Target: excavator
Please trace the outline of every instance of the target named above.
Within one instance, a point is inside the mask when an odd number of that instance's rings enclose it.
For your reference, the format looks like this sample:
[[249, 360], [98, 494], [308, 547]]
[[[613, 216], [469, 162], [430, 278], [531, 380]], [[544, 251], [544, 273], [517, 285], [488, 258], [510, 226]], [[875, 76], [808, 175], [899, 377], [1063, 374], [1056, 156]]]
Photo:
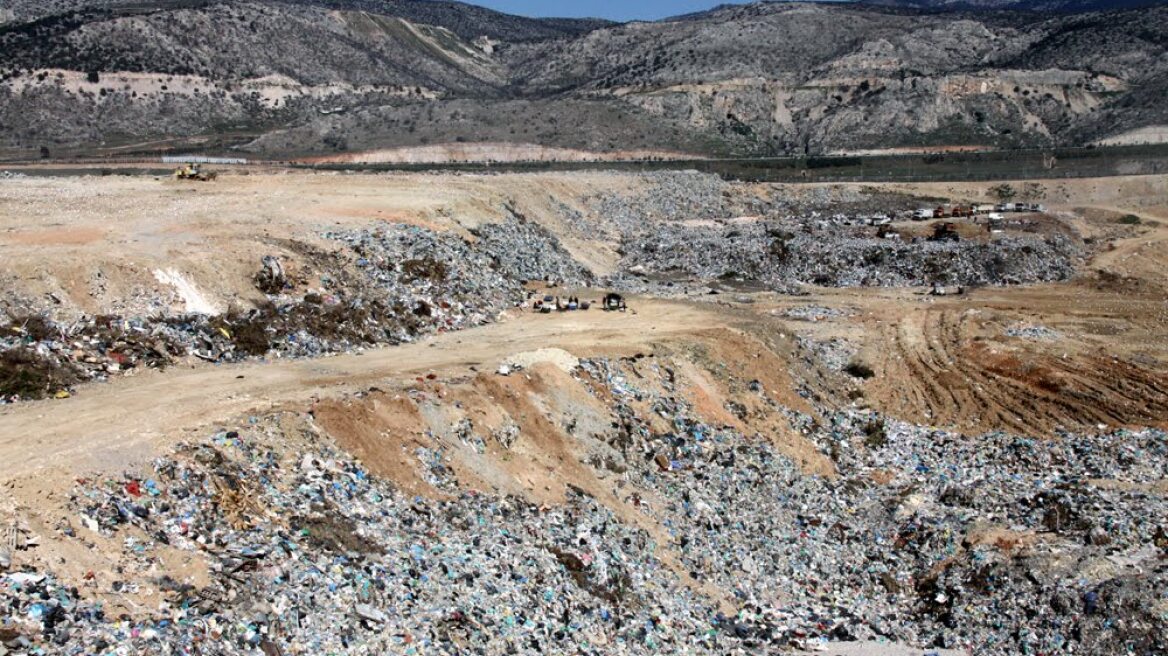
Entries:
[[185, 180], [206, 182], [215, 180], [218, 173], [210, 171], [204, 171], [198, 163], [190, 163], [180, 167], [174, 171], [174, 176], [176, 180]]

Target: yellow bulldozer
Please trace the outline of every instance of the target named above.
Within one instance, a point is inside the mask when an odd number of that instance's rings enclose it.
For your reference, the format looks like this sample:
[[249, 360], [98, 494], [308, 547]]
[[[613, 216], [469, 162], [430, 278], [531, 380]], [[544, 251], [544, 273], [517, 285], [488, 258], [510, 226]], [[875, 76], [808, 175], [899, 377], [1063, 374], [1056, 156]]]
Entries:
[[217, 176], [217, 172], [207, 171], [203, 170], [198, 163], [191, 163], [180, 167], [174, 171], [174, 176], [176, 180], [202, 181], [203, 182], [216, 180]]

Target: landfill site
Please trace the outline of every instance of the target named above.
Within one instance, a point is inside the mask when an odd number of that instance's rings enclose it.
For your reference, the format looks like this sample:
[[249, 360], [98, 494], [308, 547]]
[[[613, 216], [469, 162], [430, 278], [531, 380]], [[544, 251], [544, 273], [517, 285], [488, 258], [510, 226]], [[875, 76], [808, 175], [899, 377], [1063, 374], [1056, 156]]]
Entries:
[[0, 171], [0, 655], [117, 655], [534, 654], [1147, 655], [1168, 653], [1168, 183], [1166, 175], [982, 182], [749, 184], [695, 172], [364, 173], [225, 166], [168, 176], [45, 167]]

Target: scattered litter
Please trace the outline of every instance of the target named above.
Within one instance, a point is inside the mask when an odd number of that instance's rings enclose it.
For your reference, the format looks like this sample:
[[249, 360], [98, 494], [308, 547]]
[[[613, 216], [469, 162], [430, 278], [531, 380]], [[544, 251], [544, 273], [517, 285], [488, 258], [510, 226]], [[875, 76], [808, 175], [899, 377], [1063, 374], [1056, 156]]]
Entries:
[[778, 310], [774, 311], [775, 315], [790, 319], [805, 321], [816, 322], [834, 320], [848, 317], [854, 314], [851, 310], [818, 306], [800, 306], [783, 310]]
[[1028, 324], [1015, 324], [1006, 329], [1007, 336], [1032, 340], [1049, 341], [1055, 341], [1063, 338], [1060, 332], [1042, 325]]

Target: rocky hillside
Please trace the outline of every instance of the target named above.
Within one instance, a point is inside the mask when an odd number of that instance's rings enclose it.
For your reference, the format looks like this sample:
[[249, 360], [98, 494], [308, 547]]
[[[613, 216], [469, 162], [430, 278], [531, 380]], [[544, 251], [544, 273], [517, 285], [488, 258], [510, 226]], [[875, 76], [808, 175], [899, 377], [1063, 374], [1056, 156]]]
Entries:
[[615, 25], [594, 21], [524, 19], [456, 3], [409, 0], [286, 0], [137, 2], [66, 0], [55, 3], [9, 2], [8, 21], [0, 30], [0, 148], [9, 155], [66, 154], [102, 146], [132, 151], [160, 139], [178, 139], [173, 147], [237, 148], [260, 155], [297, 156], [474, 141], [535, 144], [595, 151], [643, 149], [708, 154], [773, 155], [907, 147], [1004, 146], [1082, 143], [1168, 122], [1159, 99], [1168, 85], [1168, 9], [1162, 7], [1101, 14], [1059, 15], [993, 12], [926, 12], [903, 8], [774, 3], [732, 6], [669, 21]]
[[1163, 0], [864, 0], [868, 4], [936, 10], [974, 10], [997, 9], [1062, 13], [1077, 13], [1121, 10], [1148, 7], [1164, 4]]
[[[572, 36], [607, 25], [607, 21], [592, 19], [538, 19], [509, 15], [467, 3], [439, 0], [276, 0], [278, 4], [315, 6], [338, 10], [359, 11], [397, 16], [415, 22], [444, 27], [468, 39], [482, 36], [513, 41], [520, 41]], [[0, 9], [0, 23], [7, 21], [28, 21], [68, 12], [90, 9], [107, 9], [148, 6], [196, 8], [216, 4], [213, 0], [157, 0], [151, 3], [144, 3], [137, 0], [6, 0], [6, 9]]]
[[1063, 141], [1072, 133], [1084, 140], [1107, 130], [1103, 122], [1129, 111], [1139, 112], [1144, 125], [1162, 119], [1157, 102], [1134, 101], [1140, 90], [1164, 74], [1164, 29], [1168, 14], [1163, 8], [1115, 14], [1092, 14], [1046, 19], [1027, 14], [927, 14], [859, 7], [783, 4], [730, 7], [672, 23], [635, 24], [598, 30], [578, 39], [539, 47], [517, 46], [508, 54], [531, 53], [512, 68], [524, 70], [520, 83], [533, 91], [569, 88], [600, 96], [615, 97], [651, 113], [714, 131], [737, 150], [763, 153], [820, 152], [849, 148], [878, 148], [894, 146], [1001, 145]]

